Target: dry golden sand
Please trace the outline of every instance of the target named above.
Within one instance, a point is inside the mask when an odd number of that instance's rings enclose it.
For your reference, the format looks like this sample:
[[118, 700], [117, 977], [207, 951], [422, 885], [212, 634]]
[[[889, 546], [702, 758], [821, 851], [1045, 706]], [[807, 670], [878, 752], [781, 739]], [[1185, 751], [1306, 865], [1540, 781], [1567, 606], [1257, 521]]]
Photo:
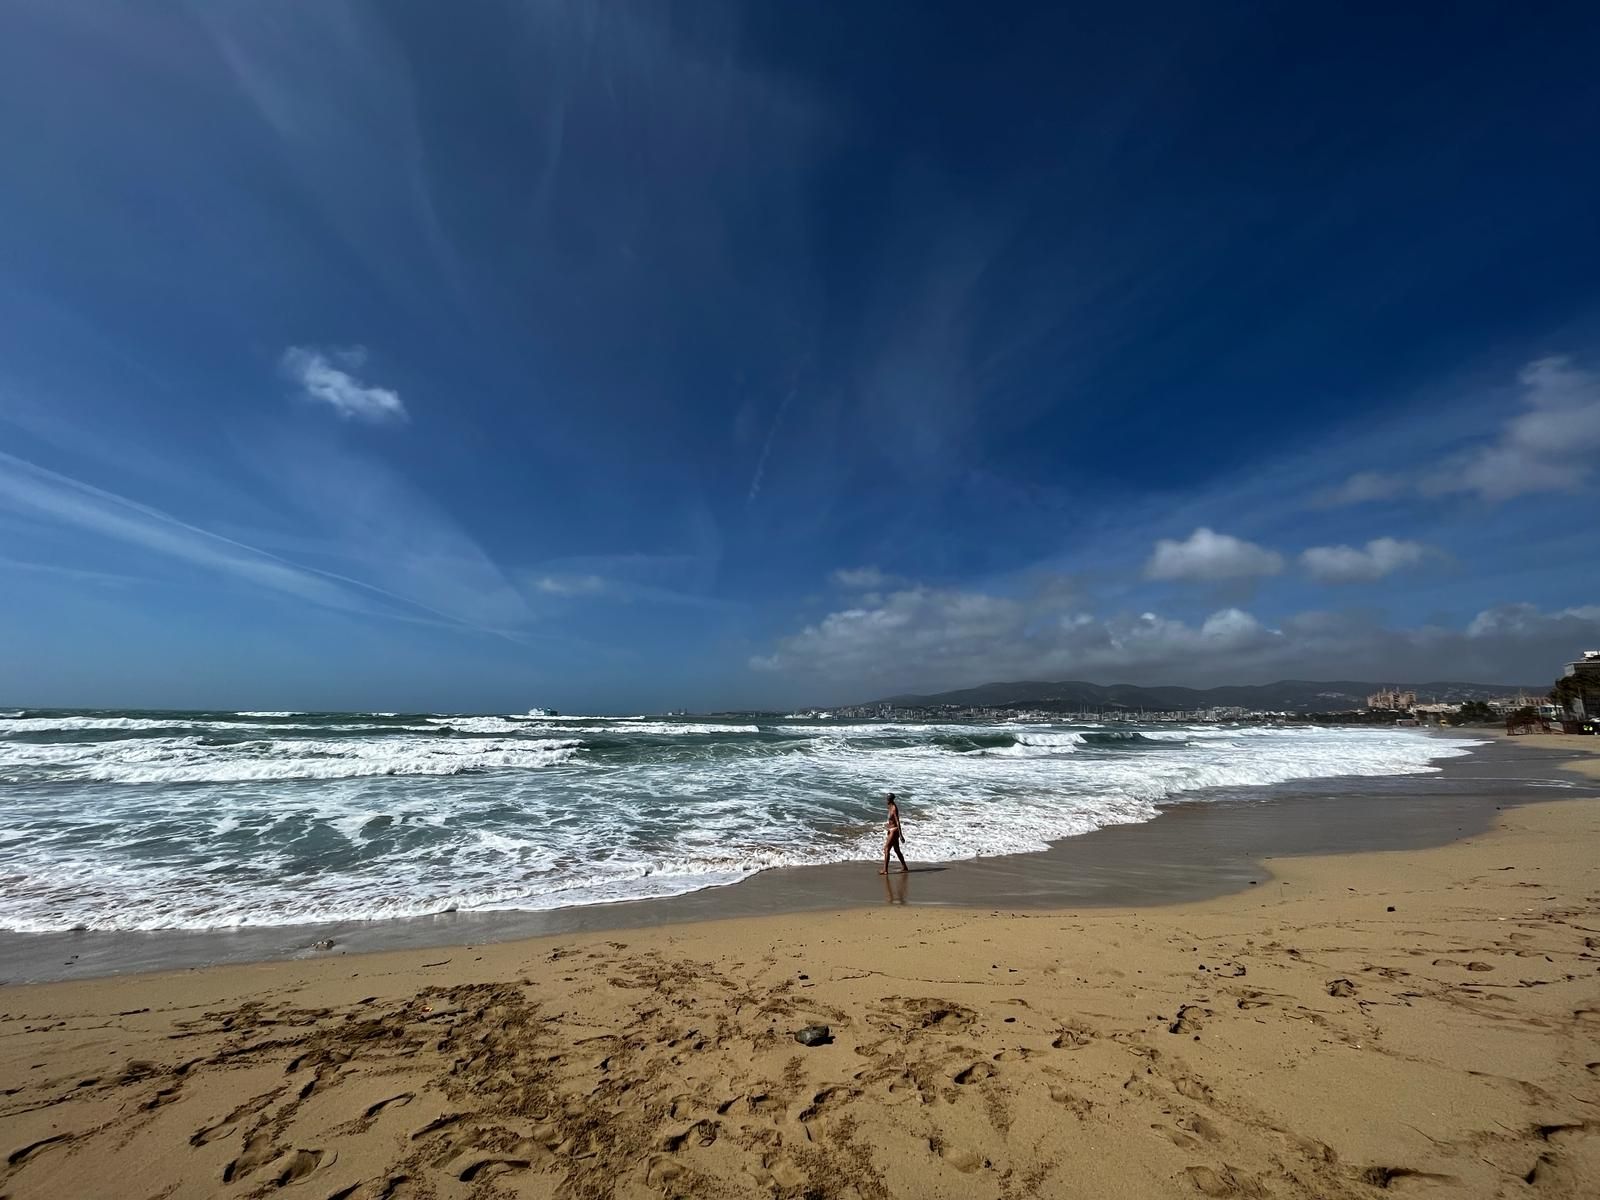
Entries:
[[[586, 937], [354, 956], [0, 990], [0, 1197], [304, 1197], [319, 1200], [419, 1197], [1149, 1197], [1600, 1196], [1600, 798], [1507, 810], [1498, 831], [1437, 850], [1275, 860], [1256, 888], [1203, 904], [1147, 910], [1017, 914], [910, 908], [724, 921]], [[832, 1026], [833, 1043], [806, 1049], [791, 1034], [812, 1021]]]

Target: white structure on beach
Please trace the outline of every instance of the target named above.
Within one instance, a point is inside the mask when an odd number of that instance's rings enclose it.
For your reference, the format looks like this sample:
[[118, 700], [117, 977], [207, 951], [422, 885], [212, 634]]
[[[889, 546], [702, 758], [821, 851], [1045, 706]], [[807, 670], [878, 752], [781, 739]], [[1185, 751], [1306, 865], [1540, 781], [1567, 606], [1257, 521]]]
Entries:
[[1600, 716], [1600, 650], [1585, 650], [1579, 659], [1567, 665], [1564, 675], [1573, 679], [1576, 685], [1574, 696], [1569, 702], [1569, 706], [1578, 720], [1582, 721], [1592, 716]]

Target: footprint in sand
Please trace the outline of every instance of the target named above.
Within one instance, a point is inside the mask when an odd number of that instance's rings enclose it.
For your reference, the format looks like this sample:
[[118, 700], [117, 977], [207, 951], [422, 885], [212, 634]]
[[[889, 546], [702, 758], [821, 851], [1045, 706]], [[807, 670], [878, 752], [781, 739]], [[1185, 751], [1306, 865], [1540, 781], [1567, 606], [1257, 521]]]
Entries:
[[430, 1122], [410, 1135], [410, 1139], [415, 1141], [456, 1125], [472, 1114], [458, 1112], [443, 1115]]
[[67, 1134], [58, 1134], [26, 1145], [10, 1153], [7, 1159], [7, 1167], [14, 1167], [19, 1166], [39, 1152], [50, 1146], [70, 1141], [73, 1135]]
[[660, 1143], [661, 1149], [671, 1154], [677, 1154], [691, 1141], [702, 1147], [714, 1144], [721, 1130], [721, 1123], [702, 1119], [682, 1131], [664, 1135]]
[[814, 1093], [811, 1101], [798, 1115], [798, 1120], [802, 1123], [811, 1122], [833, 1109], [858, 1097], [861, 1093], [854, 1088], [828, 1087]]
[[223, 1183], [230, 1183], [245, 1178], [275, 1155], [275, 1150], [267, 1133], [256, 1133], [248, 1138], [240, 1155], [228, 1163], [224, 1168], [222, 1179]]
[[1202, 1018], [1208, 1018], [1214, 1015], [1213, 1011], [1194, 1005], [1185, 1004], [1180, 1007], [1175, 1019], [1168, 1026], [1168, 1032], [1175, 1034], [1192, 1034], [1200, 1031]]
[[326, 1162], [331, 1165], [337, 1155], [327, 1154], [319, 1149], [296, 1149], [279, 1169], [273, 1178], [274, 1185], [281, 1188], [304, 1179]]
[[1225, 1165], [1220, 1171], [1206, 1166], [1192, 1166], [1186, 1169], [1185, 1174], [1193, 1185], [1201, 1194], [1212, 1197], [1263, 1197], [1267, 1194], [1255, 1179]]
[[497, 1176], [530, 1168], [531, 1160], [496, 1156], [486, 1156], [474, 1159], [458, 1173], [459, 1181], [473, 1183], [491, 1179]]
[[1399, 1167], [1373, 1166], [1364, 1170], [1359, 1177], [1363, 1182], [1380, 1189], [1389, 1189], [1395, 1180], [1404, 1179], [1415, 1179], [1436, 1182], [1454, 1182], [1454, 1177], [1446, 1175]]
[[1203, 1149], [1203, 1144], [1199, 1139], [1188, 1133], [1166, 1126], [1154, 1123], [1150, 1128], [1165, 1137], [1180, 1149], [1190, 1152], [1195, 1152]]
[[1178, 1093], [1192, 1100], [1210, 1105], [1214, 1098], [1212, 1089], [1202, 1080], [1195, 1076], [1180, 1072], [1171, 1076], [1171, 1083]]
[[230, 1136], [237, 1128], [237, 1123], [227, 1121], [216, 1125], [200, 1129], [193, 1134], [190, 1139], [190, 1146], [199, 1147]]
[[1587, 1122], [1577, 1122], [1543, 1125], [1536, 1127], [1535, 1132], [1541, 1140], [1559, 1145], [1567, 1141], [1593, 1135], [1593, 1131]]
[[1052, 1101], [1065, 1107], [1080, 1119], [1087, 1119], [1090, 1115], [1094, 1106], [1092, 1101], [1076, 1095], [1066, 1088], [1061, 1086], [1052, 1084], [1048, 1089], [1049, 1096]]
[[377, 1102], [369, 1106], [362, 1114], [362, 1119], [369, 1120], [374, 1118], [391, 1106], [399, 1107], [410, 1103], [414, 1098], [414, 1092], [405, 1092]]
[[959, 1085], [966, 1085], [985, 1080], [995, 1075], [996, 1071], [986, 1063], [978, 1062], [956, 1073], [953, 1077], [953, 1081]]
[[646, 1171], [646, 1182], [648, 1186], [660, 1188], [681, 1176], [684, 1172], [684, 1166], [670, 1159], [658, 1157], [650, 1162]]
[[964, 1174], [971, 1174], [986, 1166], [987, 1162], [979, 1151], [966, 1147], [947, 1146], [939, 1137], [929, 1138], [929, 1149], [950, 1166]]

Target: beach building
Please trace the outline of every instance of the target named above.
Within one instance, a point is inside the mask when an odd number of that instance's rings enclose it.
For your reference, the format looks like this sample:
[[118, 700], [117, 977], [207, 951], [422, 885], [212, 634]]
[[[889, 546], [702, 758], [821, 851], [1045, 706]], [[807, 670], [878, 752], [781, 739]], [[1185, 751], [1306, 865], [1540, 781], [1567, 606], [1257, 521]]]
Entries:
[[1568, 664], [1564, 673], [1567, 678], [1571, 678], [1576, 686], [1569, 707], [1578, 720], [1582, 721], [1592, 717], [1600, 717], [1600, 650], [1585, 650], [1578, 660]]
[[1417, 704], [1412, 709], [1414, 716], [1420, 720], [1436, 724], [1442, 724], [1445, 718], [1456, 715], [1461, 709], [1461, 704], [1437, 702]]
[[1393, 687], [1381, 689], [1367, 697], [1367, 705], [1368, 709], [1395, 711], [1406, 711], [1414, 707], [1417, 701], [1417, 697], [1415, 691], [1403, 691]]

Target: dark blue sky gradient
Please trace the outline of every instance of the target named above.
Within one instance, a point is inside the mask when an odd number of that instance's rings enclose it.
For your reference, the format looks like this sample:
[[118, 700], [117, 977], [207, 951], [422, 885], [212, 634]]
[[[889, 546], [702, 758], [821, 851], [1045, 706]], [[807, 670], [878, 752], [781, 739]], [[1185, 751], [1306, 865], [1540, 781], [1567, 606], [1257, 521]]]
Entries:
[[[1600, 629], [1595, 469], [1600, 459], [1600, 157], [1600, 14], [1591, 6], [1043, 6], [1031, 11], [962, 4], [56, 4], [30, 0], [0, 12], [0, 132], [9, 151], [0, 211], [0, 703], [412, 708], [780, 706], [1021, 675], [1214, 684], [1296, 676], [1484, 676], [1539, 683]], [[346, 399], [391, 391], [404, 417], [344, 410], [290, 365], [316, 358], [338, 373]]]

